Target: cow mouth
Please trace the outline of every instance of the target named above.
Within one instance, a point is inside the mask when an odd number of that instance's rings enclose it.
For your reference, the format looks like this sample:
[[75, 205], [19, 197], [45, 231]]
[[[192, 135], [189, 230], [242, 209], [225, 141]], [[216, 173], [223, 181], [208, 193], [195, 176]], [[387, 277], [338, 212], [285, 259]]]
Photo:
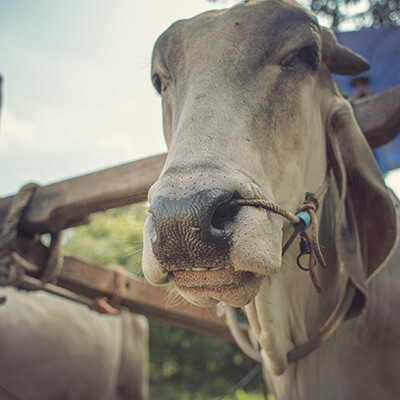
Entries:
[[219, 302], [222, 302], [235, 307], [242, 307], [252, 301], [258, 292], [263, 278], [263, 276], [247, 271], [236, 271], [231, 267], [221, 269], [204, 271], [182, 270], [171, 273], [176, 286], [181, 295], [194, 304], [205, 307], [212, 306]]

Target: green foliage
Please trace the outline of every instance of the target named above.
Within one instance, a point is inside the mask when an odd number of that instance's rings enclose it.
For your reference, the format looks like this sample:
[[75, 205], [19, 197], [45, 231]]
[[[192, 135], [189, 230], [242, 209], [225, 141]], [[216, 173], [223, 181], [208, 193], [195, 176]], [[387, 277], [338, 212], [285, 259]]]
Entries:
[[[338, 30], [344, 29], [348, 29], [351, 22], [351, 30], [357, 30], [366, 27], [377, 27], [385, 25], [389, 25], [400, 26], [400, 0], [297, 0], [303, 5], [314, 12], [318, 17], [322, 17], [324, 21], [328, 26]], [[209, 2], [214, 3], [224, 0], [208, 0]]]
[[[240, 380], [254, 367], [255, 363], [244, 355], [235, 345], [219, 340], [195, 334], [151, 321], [150, 326], [150, 355], [151, 399], [169, 400], [204, 400], [217, 399]], [[260, 375], [248, 385], [247, 389], [260, 392]]]
[[109, 210], [101, 213], [96, 213], [93, 217], [92, 222], [88, 225], [70, 229], [66, 233], [66, 243], [63, 248], [66, 254], [79, 256], [80, 257], [107, 267], [115, 267], [119, 266], [136, 275], [142, 276], [141, 267], [142, 247], [143, 243], [142, 238], [143, 225], [147, 214], [147, 209], [144, 204], [137, 204], [135, 206]]
[[[226, 400], [265, 400], [265, 398], [262, 394], [253, 392], [247, 392], [242, 389], [240, 389], [235, 392], [235, 394], [231, 396], [227, 396], [222, 399]], [[275, 398], [272, 394], [268, 394], [267, 400], [275, 400]]]
[[[254, 362], [248, 358], [233, 344], [192, 333], [152, 321], [150, 321], [150, 380], [152, 400], [216, 400], [245, 376], [254, 367]], [[139, 204], [132, 207], [111, 210], [95, 214], [92, 221], [89, 225], [68, 230], [64, 250], [68, 254], [87, 259], [104, 266], [115, 267], [122, 267], [137, 275], [141, 275], [142, 231], [147, 212], [144, 204]], [[262, 399], [259, 375], [245, 388], [253, 393], [252, 395], [238, 390], [234, 396], [225, 397], [225, 399], [236, 400], [246, 399], [257, 400]]]
[[300, 2], [308, 6], [316, 15], [324, 17], [329, 23], [330, 27], [340, 30], [350, 21], [354, 26], [353, 31], [365, 27], [377, 27], [385, 25], [389, 25], [400, 26], [400, 0], [311, 0], [307, 1], [303, 0]]

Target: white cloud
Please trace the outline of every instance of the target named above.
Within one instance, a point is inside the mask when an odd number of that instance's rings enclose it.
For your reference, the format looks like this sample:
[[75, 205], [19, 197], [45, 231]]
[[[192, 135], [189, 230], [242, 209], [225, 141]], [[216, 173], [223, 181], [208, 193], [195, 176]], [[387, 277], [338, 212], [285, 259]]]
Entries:
[[97, 142], [97, 148], [99, 155], [103, 156], [106, 155], [110, 157], [114, 155], [119, 156], [122, 158], [131, 157], [131, 155], [140, 152], [146, 151], [146, 147], [152, 147], [145, 144], [146, 141], [139, 143], [132, 138], [132, 134], [124, 132], [119, 132], [100, 138]]
[[34, 125], [19, 119], [5, 108], [2, 112], [1, 119], [0, 146], [0, 154], [5, 154], [9, 155], [13, 154], [30, 153], [32, 152], [32, 146], [35, 142], [37, 138], [37, 131]]
[[101, 120], [95, 121], [87, 127], [87, 137], [90, 137], [95, 150], [99, 157], [110, 162], [115, 163], [142, 158], [152, 154], [165, 152], [166, 148], [163, 137], [160, 99], [155, 93], [148, 82], [133, 94], [128, 101], [119, 100], [110, 104], [102, 112], [98, 111], [102, 116]]

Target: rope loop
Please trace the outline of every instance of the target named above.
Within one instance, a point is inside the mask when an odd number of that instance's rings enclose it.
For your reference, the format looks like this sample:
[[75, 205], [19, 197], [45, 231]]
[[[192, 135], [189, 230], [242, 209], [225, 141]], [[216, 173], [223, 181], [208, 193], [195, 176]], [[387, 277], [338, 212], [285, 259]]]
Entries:
[[25, 270], [19, 262], [16, 256], [16, 252], [14, 250], [9, 254], [0, 256], [0, 286], [13, 286], [18, 287], [22, 284], [23, 278], [25, 275]]
[[314, 203], [315, 207], [314, 213], [315, 212], [317, 212], [319, 208], [319, 203], [318, 199], [315, 194], [310, 192], [306, 192], [305, 197], [305, 201]]
[[18, 232], [18, 227], [21, 220], [25, 211], [31, 200], [36, 190], [39, 185], [34, 183], [30, 183], [21, 188], [18, 194], [14, 198], [11, 204], [10, 208], [3, 224], [3, 228], [0, 237], [0, 249], [9, 248], [14, 246], [14, 242], [17, 236]]
[[300, 262], [300, 258], [304, 255], [309, 255], [310, 253], [310, 251], [308, 243], [304, 237], [301, 237], [301, 240], [299, 245], [300, 247], [300, 252], [296, 260], [298, 267], [304, 271], [308, 272], [309, 270], [309, 268], [303, 267]]
[[51, 234], [51, 239], [47, 261], [43, 271], [40, 276], [40, 280], [44, 283], [56, 283], [60, 274], [63, 264], [62, 239], [62, 231], [55, 233]]
[[[0, 235], [0, 286], [20, 286], [26, 274], [26, 269], [23, 267], [30, 263], [22, 257], [17, 251], [17, 242], [19, 225], [33, 197], [35, 192], [40, 185], [33, 183], [29, 183], [23, 187], [14, 197], [4, 222], [2, 231]], [[40, 278], [43, 283], [56, 281], [63, 265], [63, 260], [61, 242], [61, 232], [52, 233], [48, 257], [44, 270]]]
[[25, 270], [19, 261], [18, 255], [15, 248], [19, 224], [27, 207], [31, 200], [38, 186], [37, 184], [31, 183], [24, 186], [14, 198], [9, 209], [3, 225], [2, 231], [0, 235], [0, 285], [3, 286], [13, 285], [18, 287], [21, 283], [25, 274]]

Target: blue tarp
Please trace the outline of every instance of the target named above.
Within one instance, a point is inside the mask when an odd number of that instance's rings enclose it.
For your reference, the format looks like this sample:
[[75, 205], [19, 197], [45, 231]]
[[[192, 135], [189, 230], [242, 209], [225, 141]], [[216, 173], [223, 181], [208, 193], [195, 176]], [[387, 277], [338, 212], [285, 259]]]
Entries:
[[[364, 77], [368, 77], [370, 81], [369, 84], [374, 94], [380, 93], [400, 84], [400, 28], [391, 26], [376, 29], [372, 28], [365, 29], [355, 32], [342, 32], [336, 33], [339, 42], [366, 58], [370, 64], [371, 69], [360, 76]], [[400, 134], [397, 137], [387, 144], [375, 150], [375, 155], [382, 172], [386, 172], [392, 169], [400, 168]], [[354, 90], [352, 85], [353, 77], [334, 75], [333, 80], [339, 81], [344, 93], [351, 95]]]

